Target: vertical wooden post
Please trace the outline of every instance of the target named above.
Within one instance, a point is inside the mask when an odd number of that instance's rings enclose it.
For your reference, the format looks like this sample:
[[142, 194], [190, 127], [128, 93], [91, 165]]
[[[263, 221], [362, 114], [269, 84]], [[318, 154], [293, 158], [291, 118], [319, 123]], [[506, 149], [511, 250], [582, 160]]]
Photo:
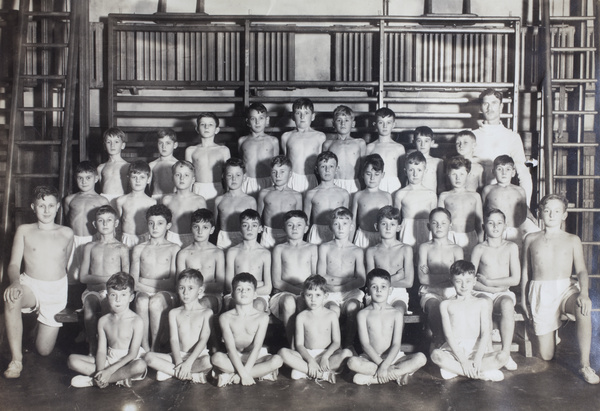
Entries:
[[552, 81], [551, 59], [550, 26], [550, 9], [549, 0], [542, 0], [542, 18], [544, 34], [544, 54], [545, 72], [543, 85], [544, 125], [544, 168], [545, 194], [551, 194], [554, 192], [553, 169], [553, 120], [552, 115], [553, 111], [552, 90]]

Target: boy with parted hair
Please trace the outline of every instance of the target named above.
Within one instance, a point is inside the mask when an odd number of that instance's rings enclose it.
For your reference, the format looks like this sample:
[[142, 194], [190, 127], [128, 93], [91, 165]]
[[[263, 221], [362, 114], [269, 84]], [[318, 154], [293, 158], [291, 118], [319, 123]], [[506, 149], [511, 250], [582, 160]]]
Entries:
[[190, 380], [195, 383], [206, 383], [206, 374], [212, 367], [207, 347], [207, 343], [211, 332], [210, 324], [214, 313], [200, 304], [199, 298], [203, 292], [203, 275], [196, 269], [185, 269], [177, 276], [177, 290], [182, 306], [170, 310], [169, 315], [170, 345], [171, 350], [170, 354], [152, 352], [147, 354], [144, 359], [150, 367], [157, 370], [157, 381], [163, 381], [173, 377], [182, 380]]
[[322, 152], [329, 151], [333, 153], [337, 156], [338, 164], [335, 175], [334, 184], [344, 189], [351, 195], [360, 190], [360, 184], [358, 177], [361, 167], [361, 162], [366, 153], [366, 142], [361, 138], [352, 138], [350, 135], [351, 131], [354, 126], [354, 113], [350, 107], [341, 105], [333, 111], [333, 126], [336, 132], [334, 139], [330, 139], [325, 141], [322, 146]]
[[325, 299], [328, 293], [327, 280], [321, 276], [313, 275], [305, 280], [302, 294], [307, 308], [296, 317], [294, 345], [296, 349], [283, 348], [278, 352], [285, 364], [292, 368], [291, 378], [295, 380], [305, 378], [324, 380], [332, 383], [336, 383], [335, 374], [340, 372], [344, 365], [346, 359], [352, 356], [352, 352], [348, 349], [340, 349], [341, 340], [338, 316], [332, 311], [324, 306]]
[[114, 208], [116, 198], [125, 194], [128, 184], [128, 171], [129, 163], [120, 156], [126, 144], [125, 141], [126, 135], [121, 129], [114, 127], [106, 130], [103, 135], [103, 144], [108, 154], [108, 161], [99, 165], [97, 170], [102, 188], [101, 193], [111, 204]]
[[78, 164], [75, 171], [76, 184], [80, 191], [76, 193], [66, 196], [63, 201], [63, 210], [67, 221], [66, 225], [72, 228], [74, 233], [74, 249], [72, 257], [69, 262], [68, 272], [69, 282], [74, 285], [79, 278], [80, 267], [82, 262], [82, 257], [84, 246], [93, 241], [93, 236], [95, 232], [92, 222], [94, 218], [94, 214], [98, 208], [109, 203], [107, 199], [95, 192], [95, 185], [99, 180], [98, 172], [91, 162], [87, 161], [83, 161]]
[[86, 244], [84, 249], [80, 274], [80, 282], [87, 286], [81, 297], [83, 305], [84, 322], [90, 354], [95, 355], [97, 347], [97, 321], [102, 312], [106, 312], [106, 281], [112, 275], [118, 272], [128, 272], [130, 268], [129, 249], [114, 237], [119, 221], [116, 211], [110, 205], [103, 205], [97, 211], [92, 225], [98, 230], [99, 240]]
[[348, 368], [356, 373], [353, 378], [353, 382], [359, 385], [382, 384], [395, 380], [399, 385], [407, 385], [409, 377], [426, 364], [427, 360], [423, 353], [418, 353], [407, 355], [401, 351], [401, 344], [403, 328], [403, 316], [387, 302], [393, 288], [391, 284], [391, 275], [384, 269], [373, 269], [367, 274], [366, 285], [367, 292], [370, 297], [370, 303], [358, 313], [357, 318], [359, 337], [364, 353], [359, 356], [354, 356], [348, 360]]
[[269, 117], [266, 107], [261, 103], [252, 103], [248, 108], [246, 112], [246, 122], [251, 131], [249, 135], [242, 137], [238, 140], [238, 150], [246, 167], [247, 174], [242, 184], [242, 191], [256, 198], [261, 190], [272, 185], [270, 174], [270, 160], [279, 154], [279, 140], [275, 137], [265, 134], [265, 128], [269, 122]]
[[422, 180], [422, 184], [429, 189], [434, 191], [436, 194], [444, 191], [445, 184], [443, 159], [431, 156], [430, 151], [435, 144], [433, 130], [426, 126], [416, 127], [414, 134], [415, 142], [417, 151], [422, 153], [426, 160], [426, 165]]
[[446, 341], [441, 347], [432, 351], [431, 356], [432, 361], [440, 367], [441, 376], [445, 379], [450, 379], [460, 375], [474, 379], [480, 379], [488, 381], [500, 381], [505, 378], [500, 368], [508, 361], [509, 355], [504, 350], [493, 352], [489, 352], [491, 336], [491, 314], [488, 301], [476, 297], [473, 293], [473, 288], [476, 281], [476, 273], [473, 264], [464, 260], [457, 260], [450, 268], [450, 276], [457, 295], [440, 303], [440, 309], [444, 334]]
[[166, 205], [171, 211], [172, 215], [172, 224], [166, 235], [167, 240], [183, 247], [186, 247], [194, 242], [194, 237], [189, 223], [191, 215], [196, 209], [206, 208], [206, 200], [200, 195], [193, 193], [192, 186], [195, 180], [195, 169], [192, 163], [185, 160], [181, 160], [173, 164], [171, 173], [175, 188], [175, 193], [165, 194], [162, 200], [162, 204]]
[[352, 213], [355, 219], [356, 231], [354, 239], [354, 244], [364, 249], [375, 245], [380, 242], [381, 238], [377, 232], [377, 212], [382, 207], [392, 205], [392, 200], [391, 195], [386, 191], [380, 189], [380, 182], [384, 174], [384, 163], [382, 157], [378, 154], [370, 154], [365, 159], [363, 169], [363, 181], [365, 182], [366, 188], [355, 194], [352, 200]]
[[178, 145], [176, 132], [172, 129], [159, 129], [157, 132], [157, 142], [159, 158], [149, 163], [152, 175], [151, 182], [151, 188], [152, 198], [160, 202], [164, 195], [173, 193], [175, 189], [173, 174], [173, 167], [177, 160], [173, 154]]
[[146, 221], [146, 211], [152, 206], [156, 204], [157, 201], [145, 194], [146, 187], [149, 183], [150, 175], [150, 168], [146, 162], [139, 160], [130, 164], [128, 175], [131, 192], [125, 195], [118, 197], [115, 202], [116, 206], [115, 208], [119, 214], [121, 219], [121, 240], [127, 247], [132, 248], [142, 242], [148, 241], [149, 237]]
[[334, 179], [338, 166], [338, 158], [332, 151], [323, 151], [317, 157], [317, 165], [314, 173], [319, 175], [321, 182], [318, 186], [306, 192], [303, 203], [304, 204], [303, 211], [308, 216], [311, 226], [308, 235], [308, 242], [318, 245], [322, 243], [333, 239], [333, 234], [329, 226], [329, 218], [331, 210], [341, 207], [349, 207], [350, 196], [347, 190], [334, 184]]
[[53, 350], [61, 323], [56, 322], [54, 316], [66, 307], [68, 287], [67, 264], [73, 248], [73, 230], [55, 223], [55, 219], [60, 207], [58, 189], [48, 186], [36, 186], [31, 207], [37, 219], [36, 223], [19, 225], [14, 237], [11, 255], [7, 270], [10, 285], [4, 291], [4, 309], [6, 325], [6, 333], [12, 359], [3, 375], [7, 378], [19, 378], [23, 367], [22, 362], [23, 355], [22, 350], [23, 326], [22, 313], [37, 312], [38, 329], [36, 339], [36, 349], [43, 356], [49, 355]]
[[95, 357], [77, 354], [71, 354], [68, 359], [69, 368], [84, 375], [78, 375], [72, 378], [71, 385], [78, 388], [96, 386], [100, 388], [106, 388], [111, 383], [131, 388], [131, 381], [144, 379], [147, 372], [147, 365], [141, 357], [144, 353], [141, 344], [143, 329], [142, 319], [134, 312], [129, 309], [129, 305], [134, 298], [134, 279], [126, 273], [121, 272], [111, 275], [106, 284], [108, 301], [111, 311], [98, 320], [98, 350]]
[[326, 139], [325, 134], [311, 128], [311, 124], [315, 117], [313, 102], [307, 98], [301, 98], [294, 101], [292, 108], [293, 117], [295, 124], [295, 130], [289, 131], [284, 133], [281, 138], [281, 144], [283, 152], [290, 160], [292, 165], [291, 170], [291, 174], [288, 185], [292, 190], [302, 193], [317, 186], [318, 182], [314, 173], [317, 155], [321, 152], [322, 146]]
[[395, 113], [390, 109], [386, 107], [381, 107], [375, 113], [375, 120], [373, 124], [377, 131], [378, 139], [367, 145], [367, 154], [379, 154], [383, 159], [385, 166], [384, 173], [379, 188], [382, 190], [392, 194], [402, 187], [400, 177], [404, 165], [405, 149], [403, 145], [396, 142], [392, 139], [392, 134], [395, 124]]
[[251, 274], [243, 272], [234, 277], [231, 285], [232, 291], [232, 297], [235, 307], [220, 316], [219, 321], [227, 353], [217, 352], [211, 358], [212, 365], [220, 371], [218, 378], [218, 387], [223, 387], [232, 383], [240, 383], [246, 386], [255, 384], [255, 379], [271, 381], [276, 381], [279, 369], [283, 363], [280, 355], [270, 355], [263, 345], [269, 321], [268, 315], [263, 311], [254, 308], [253, 303], [256, 298], [257, 279]]
[[471, 161], [471, 169], [467, 177], [467, 182], [465, 186], [467, 190], [472, 191], [480, 192], [486, 183], [485, 182], [484, 169], [482, 165], [478, 163], [478, 159], [474, 155], [474, 151], [476, 147], [476, 136], [471, 130], [461, 130], [456, 136], [455, 141], [455, 145], [458, 155]]
[[239, 216], [245, 209], [257, 209], [257, 204], [255, 198], [243, 192], [242, 186], [246, 173], [246, 168], [244, 163], [241, 159], [235, 158], [230, 158], [225, 163], [223, 170], [223, 182], [226, 190], [225, 194], [217, 197], [215, 201], [215, 215], [218, 222], [219, 230], [217, 241], [217, 246], [222, 249], [227, 249], [242, 242], [243, 240], [240, 230], [240, 223]]

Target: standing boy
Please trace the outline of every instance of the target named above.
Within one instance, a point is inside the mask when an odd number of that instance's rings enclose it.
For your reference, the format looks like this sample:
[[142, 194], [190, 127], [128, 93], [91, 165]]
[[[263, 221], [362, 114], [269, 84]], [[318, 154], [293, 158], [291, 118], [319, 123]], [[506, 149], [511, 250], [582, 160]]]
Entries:
[[467, 177], [466, 190], [481, 192], [481, 190], [486, 183], [485, 181], [484, 170], [482, 165], [478, 163], [478, 159], [474, 155], [474, 151], [476, 147], [476, 138], [474, 133], [469, 130], [462, 130], [456, 135], [455, 144], [456, 150], [459, 155], [471, 161], [471, 169]]
[[415, 138], [416, 149], [423, 154], [426, 160], [426, 165], [422, 181], [423, 185], [437, 194], [443, 191], [445, 186], [443, 163], [442, 159], [431, 156], [430, 151], [434, 143], [434, 137], [432, 129], [426, 126], [416, 127], [414, 132]]
[[173, 166], [177, 161], [173, 154], [178, 145], [177, 138], [175, 131], [171, 129], [160, 129], [157, 131], [158, 143], [159, 158], [149, 163], [152, 175], [151, 184], [151, 188], [152, 198], [160, 202], [164, 195], [173, 193], [175, 188], [173, 176]]
[[114, 200], [125, 193], [128, 183], [128, 171], [129, 163], [121, 157], [122, 150], [125, 148], [125, 134], [121, 129], [114, 127], [106, 130], [103, 136], [103, 140], [104, 146], [108, 154], [108, 161], [99, 165], [97, 171], [100, 178], [100, 182], [102, 186], [101, 194], [110, 202], [113, 207], [115, 206]]

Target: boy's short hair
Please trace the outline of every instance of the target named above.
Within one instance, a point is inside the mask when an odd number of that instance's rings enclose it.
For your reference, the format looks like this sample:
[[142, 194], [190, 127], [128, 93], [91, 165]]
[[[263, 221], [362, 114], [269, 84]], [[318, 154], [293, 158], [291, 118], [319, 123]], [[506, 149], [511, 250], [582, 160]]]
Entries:
[[338, 162], [338, 158], [336, 154], [331, 151], [327, 150], [329, 151], [324, 151], [318, 154], [316, 161], [315, 171], [316, 170], [317, 170], [319, 165], [322, 162], [326, 162], [331, 159], [335, 160], [337, 166]]
[[134, 291], [135, 285], [135, 281], [132, 276], [125, 272], [119, 272], [114, 274], [107, 280], [106, 285], [107, 291], [109, 288], [117, 291], [121, 291], [129, 288], [131, 293], [135, 292]]
[[191, 268], [187, 268], [182, 271], [181, 271], [177, 277], [177, 284], [179, 284], [182, 280], [187, 279], [193, 279], [195, 280], [200, 284], [198, 285], [202, 286], [204, 282], [204, 280], [203, 276], [199, 270]]
[[292, 109], [294, 111], [305, 108], [309, 109], [313, 114], [314, 112], [314, 107], [313, 103], [310, 99], [306, 98], [299, 98], [293, 102]]
[[174, 143], [177, 142], [177, 136], [174, 130], [170, 128], [162, 128], [158, 130], [157, 131], [157, 139], [159, 140], [162, 138], [167, 137], [171, 139]]
[[387, 107], [381, 107], [375, 111], [375, 118], [379, 118], [392, 117], [395, 121], [395, 115], [394, 111]]
[[433, 217], [436, 213], [442, 213], [446, 215], [451, 222], [452, 220], [452, 216], [450, 211], [443, 207], [437, 207], [430, 211], [430, 213], [428, 219], [430, 223]]
[[176, 168], [180, 166], [189, 168], [194, 174], [195, 172], [195, 167], [192, 162], [185, 160], [179, 160], [173, 164], [171, 168], [173, 173], [174, 173]]
[[427, 137], [433, 139], [434, 135], [432, 130], [430, 127], [426, 126], [421, 126], [416, 128], [414, 132], [415, 138], [420, 136]]
[[38, 200], [44, 200], [46, 196], [54, 196], [57, 200], [58, 202], [59, 198], [59, 193], [57, 189], [55, 187], [47, 185], [39, 185], [41, 186], [36, 186], [34, 189], [33, 198], [32, 202], [34, 202]]
[[515, 165], [514, 160], [511, 156], [507, 155], [500, 155], [495, 158], [493, 162], [493, 168], [495, 168], [500, 165], [510, 165], [514, 166]]
[[471, 262], [464, 260], [457, 260], [451, 265], [450, 270], [450, 275], [453, 276], [468, 274], [475, 276], [476, 274], [475, 266]]
[[125, 132], [119, 128], [117, 127], [112, 127], [108, 129], [103, 133], [103, 142], [106, 142], [109, 137], [116, 137], [120, 138], [122, 142], [125, 142], [126, 136]]
[[335, 121], [336, 118], [343, 115], [347, 116], [353, 119], [354, 119], [354, 114], [353, 110], [349, 107], [344, 105], [339, 105], [334, 109], [333, 114], [333, 120]]
[[223, 167], [223, 176], [224, 176], [228, 168], [234, 167], [238, 167], [242, 169], [243, 173], [246, 173], [246, 167], [244, 162], [241, 158], [230, 157], [225, 163]]
[[492, 96], [496, 97], [501, 103], [503, 99], [503, 93], [500, 91], [490, 88], [488, 88], [480, 93], [479, 97], [479, 101], [481, 105], [483, 103], [483, 99], [488, 96]]
[[265, 114], [268, 112], [266, 107], [261, 103], [256, 102], [251, 104], [250, 104], [246, 110], [246, 117], [249, 117], [251, 111], [253, 110], [260, 114]]
[[167, 223], [171, 223], [172, 219], [172, 213], [171, 211], [166, 205], [162, 204], [156, 204], [152, 206], [147, 209], [146, 214], [146, 220], [147, 220], [152, 216], [161, 216], [165, 218], [167, 222]]
[[235, 289], [239, 283], [248, 283], [252, 284], [254, 289], [258, 288], [257, 287], [257, 281], [255, 277], [251, 274], [246, 272], [242, 272], [234, 276], [232, 280], [232, 290], [236, 290]]
[[151, 170], [148, 164], [144, 161], [140, 160], [133, 161], [135, 162], [130, 163], [128, 171], [128, 176], [131, 176], [133, 174], [147, 174], [149, 177], [151, 174]]
[[210, 224], [214, 227], [215, 225], [214, 213], [210, 210], [206, 208], [202, 208], [194, 211], [191, 216], [191, 224], [206, 222]]
[[506, 221], [506, 217], [505, 215], [500, 209], [496, 208], [489, 208], [489, 207], [484, 209], [483, 217], [483, 221], [486, 222], [493, 214], [497, 214], [501, 215], [504, 221]]
[[90, 161], [83, 161], [79, 163], [78, 164], [75, 169], [75, 176], [76, 176], [82, 173], [90, 173], [96, 176], [98, 174], [96, 166]]
[[366, 156], [363, 164], [362, 171], [364, 172], [369, 165], [372, 166], [373, 170], [377, 172], [383, 172], [384, 170], [384, 166], [385, 166], [383, 158], [378, 154], [371, 154], [367, 156]]
[[419, 151], [414, 151], [410, 153], [409, 153], [406, 158], [406, 165], [411, 164], [415, 165], [422, 164], [426, 164], [427, 162], [425, 156]]
[[372, 269], [366, 276], [365, 288], [366, 288], [370, 287], [371, 283], [374, 278], [381, 278], [387, 281], [391, 286], [391, 276], [389, 272], [387, 270], [379, 268]]
[[271, 169], [277, 166], [287, 166], [292, 169], [292, 164], [288, 157], [285, 155], [277, 155], [279, 156], [274, 156], [271, 160], [270, 165]]
[[284, 223], [291, 219], [292, 218], [303, 218], [307, 225], [308, 223], [308, 218], [305, 212], [301, 210], [291, 210], [287, 212], [286, 212], [283, 217], [283, 221]]
[[378, 210], [377, 215], [377, 222], [378, 224], [385, 218], [392, 220], [396, 220], [399, 224], [401, 221], [401, 211], [397, 208], [390, 205], [386, 205]]
[[539, 203], [538, 207], [541, 212], [550, 200], [556, 200], [561, 201], [564, 207], [564, 211], [567, 211], [568, 207], [568, 201], [565, 196], [558, 194], [548, 194], [542, 198]]
[[104, 205], [102, 206], [101, 206], [96, 210], [95, 217], [96, 218], [103, 214], [111, 214], [117, 218], [119, 217], [117, 212], [116, 211], [112, 206], [108, 205]]
[[260, 214], [256, 210], [252, 209], [247, 209], [240, 213], [239, 218], [240, 223], [244, 220], [258, 221], [262, 226], [262, 222]]
[[329, 288], [326, 279], [320, 275], [316, 274], [310, 276], [304, 281], [303, 286], [303, 291], [316, 290], [320, 290], [325, 293], [329, 293]]
[[344, 207], [339, 207], [331, 211], [330, 216], [330, 225], [336, 219], [343, 218], [347, 218], [351, 220], [353, 219], [353, 214], [348, 208]]
[[467, 171], [468, 174], [471, 170], [471, 161], [468, 159], [462, 156], [454, 156], [447, 160], [446, 167], [446, 173], [448, 173], [452, 170], [457, 170], [464, 167]]
[[206, 118], [210, 118], [214, 120], [217, 128], [218, 126], [219, 128], [219, 119], [217, 115], [215, 113], [211, 112], [203, 112], [197, 115], [196, 121], [197, 127], [200, 123], [201, 119]]
[[476, 135], [470, 130], [462, 130], [456, 134], [456, 139], [458, 139], [460, 137], [470, 137], [475, 143], [477, 140]]

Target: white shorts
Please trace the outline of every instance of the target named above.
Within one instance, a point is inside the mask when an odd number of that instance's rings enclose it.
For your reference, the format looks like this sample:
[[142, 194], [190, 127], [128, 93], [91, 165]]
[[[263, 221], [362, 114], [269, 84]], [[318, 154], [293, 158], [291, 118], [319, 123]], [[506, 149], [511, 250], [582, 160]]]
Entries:
[[221, 230], [218, 234], [217, 239], [217, 247], [225, 250], [229, 248], [239, 244], [243, 242], [243, 237], [242, 233], [238, 231], [230, 232]]
[[[183, 362], [184, 361], [185, 361], [190, 357], [191, 353], [189, 352], [180, 351], [180, 356]], [[209, 350], [205, 348], [199, 355], [197, 358], [198, 359], [202, 357], [202, 356], [206, 356], [210, 355]], [[173, 363], [175, 363], [174, 360], [175, 361], [172, 353], [168, 354], [172, 357], [173, 361]]]
[[472, 231], [467, 233], [461, 233], [453, 231], [449, 231], [448, 238], [456, 244], [463, 248], [464, 252], [464, 256], [466, 260], [469, 260], [473, 249], [478, 243], [478, 236], [476, 231]]
[[325, 242], [331, 241], [334, 239], [334, 235], [329, 225], [313, 224], [310, 228], [308, 235], [308, 242], [312, 244], [319, 245]]
[[324, 302], [326, 305], [328, 302], [332, 302], [336, 304], [341, 307], [347, 302], [354, 299], [355, 300], [362, 304], [364, 296], [364, 292], [359, 289], [353, 289], [353, 290], [342, 292], [329, 292]]
[[80, 267], [82, 262], [85, 245], [93, 241], [95, 237], [91, 236], [80, 236], [74, 235], [73, 251], [71, 255], [68, 263], [67, 268], [68, 279], [70, 284], [76, 284], [78, 283]]
[[360, 183], [358, 179], [334, 179], [334, 184], [339, 187], [345, 189], [349, 194], [353, 194], [359, 191], [360, 189]]
[[314, 174], [307, 175], [297, 174], [292, 171], [291, 176], [288, 182], [288, 187], [298, 192], [303, 193], [311, 189], [316, 187], [318, 184], [318, 180]]
[[276, 292], [270, 299], [269, 302], [269, 309], [272, 315], [278, 319], [282, 321], [280, 313], [280, 303], [281, 299], [285, 296], [289, 296], [293, 297], [296, 301], [296, 306], [298, 306], [298, 299], [303, 297], [286, 291]]
[[[326, 349], [306, 349], [309, 354], [318, 362], [321, 358]], [[297, 370], [293, 370], [295, 375], [294, 379], [301, 379], [303, 378], [308, 379], [308, 375]], [[335, 371], [337, 370], [332, 370]]]
[[53, 327], [62, 327], [62, 324], [55, 320], [55, 315], [64, 309], [67, 305], [68, 283], [68, 279], [66, 275], [62, 278], [58, 280], [46, 281], [33, 278], [22, 272], [19, 278], [20, 284], [29, 288], [32, 292], [36, 300], [34, 307], [21, 309], [22, 313], [29, 313], [38, 312], [37, 320], [41, 323]]
[[386, 173], [382, 179], [378, 188], [391, 194], [392, 194], [398, 190], [402, 187], [402, 185], [398, 177], [393, 175], [389, 175]]
[[360, 228], [357, 228], [353, 243], [359, 247], [366, 249], [375, 245], [379, 244], [381, 241], [381, 237], [379, 232], [365, 231]]
[[121, 242], [125, 245], [130, 249], [141, 243], [149, 241], [150, 237], [149, 233], [145, 233], [141, 235], [130, 234], [126, 233], [122, 233]]
[[275, 245], [280, 244], [285, 242], [287, 238], [285, 231], [281, 229], [272, 228], [264, 225], [260, 244], [267, 249], [271, 250]]
[[506, 296], [506, 297], [510, 298], [513, 302], [513, 306], [517, 305], [516, 304], [516, 298], [515, 294], [511, 291], [505, 291], [494, 293], [487, 292], [481, 291], [473, 291], [473, 295], [480, 298], [485, 297], [490, 298], [492, 301], [493, 305], [495, 305], [497, 301], [501, 298]]
[[224, 190], [221, 182], [215, 182], [205, 183], [195, 182], [192, 187], [192, 191], [196, 194], [201, 195], [206, 201], [208, 210], [214, 210], [214, 201], [216, 197], [224, 193]]
[[[393, 305], [397, 301], [402, 301], [408, 308], [409, 299], [409, 295], [406, 288], [399, 288], [394, 287], [387, 300], [388, 304]], [[371, 297], [367, 294], [365, 298], [366, 304], [368, 306], [371, 302]]]
[[273, 184], [271, 177], [267, 177], [256, 178], [252, 177], [246, 177], [242, 185], [242, 190], [247, 194], [252, 196], [257, 197], [260, 191], [265, 188], [271, 187]]
[[[458, 346], [463, 352], [467, 358], [472, 359], [476, 352], [477, 348], [478, 339], [459, 339], [456, 341]], [[454, 356], [458, 362], [458, 358], [452, 350], [446, 341], [440, 348], [440, 350], [447, 352]]]
[[[128, 349], [115, 349], [108, 347], [106, 359], [107, 365], [110, 366], [114, 364], [120, 360], [128, 354]], [[140, 359], [146, 352], [141, 346], [136, 357], [134, 360]], [[147, 373], [147, 368], [143, 375], [137, 378], [132, 378], [132, 381], [141, 381], [146, 377]]]
[[547, 334], [556, 330], [562, 325], [561, 316], [566, 315], [571, 320], [576, 320], [573, 315], [567, 314], [566, 309], [566, 303], [571, 296], [580, 292], [579, 284], [569, 278], [559, 280], [531, 281], [528, 295], [534, 327], [535, 335], [542, 335]]
[[[270, 355], [267, 348], [263, 346], [263, 347], [260, 348], [259, 353], [257, 357], [257, 361], [260, 359]], [[242, 361], [243, 362], [245, 363], [249, 357], [251, 353], [249, 352], [242, 352], [238, 353], [240, 354]]]
[[90, 295], [96, 296], [100, 302], [107, 298], [107, 290], [95, 291], [91, 291], [86, 289], [82, 294], [81, 299], [82, 303], [85, 303], [85, 299]]
[[428, 226], [428, 219], [420, 219], [404, 218], [399, 234], [399, 240], [403, 243], [409, 245], [414, 249], [415, 253], [418, 252], [419, 245], [429, 241], [430, 233]]
[[[399, 360], [406, 356], [406, 354], [402, 351], [398, 351], [398, 352], [395, 357], [391, 364], [391, 365], [395, 365]], [[372, 362], [373, 360], [365, 353], [363, 353], [359, 355], [360, 358], [367, 359], [367, 360]], [[383, 357], [384, 361], [386, 357]]]
[[166, 240], [179, 245], [182, 249], [190, 245], [194, 242], [194, 235], [191, 233], [179, 234], [168, 230], [166, 234]]
[[427, 302], [431, 300], [436, 300], [440, 302], [456, 296], [456, 289], [453, 287], [439, 287], [425, 286], [421, 286], [419, 290], [420, 301], [420, 305], [425, 313], [425, 307]]

